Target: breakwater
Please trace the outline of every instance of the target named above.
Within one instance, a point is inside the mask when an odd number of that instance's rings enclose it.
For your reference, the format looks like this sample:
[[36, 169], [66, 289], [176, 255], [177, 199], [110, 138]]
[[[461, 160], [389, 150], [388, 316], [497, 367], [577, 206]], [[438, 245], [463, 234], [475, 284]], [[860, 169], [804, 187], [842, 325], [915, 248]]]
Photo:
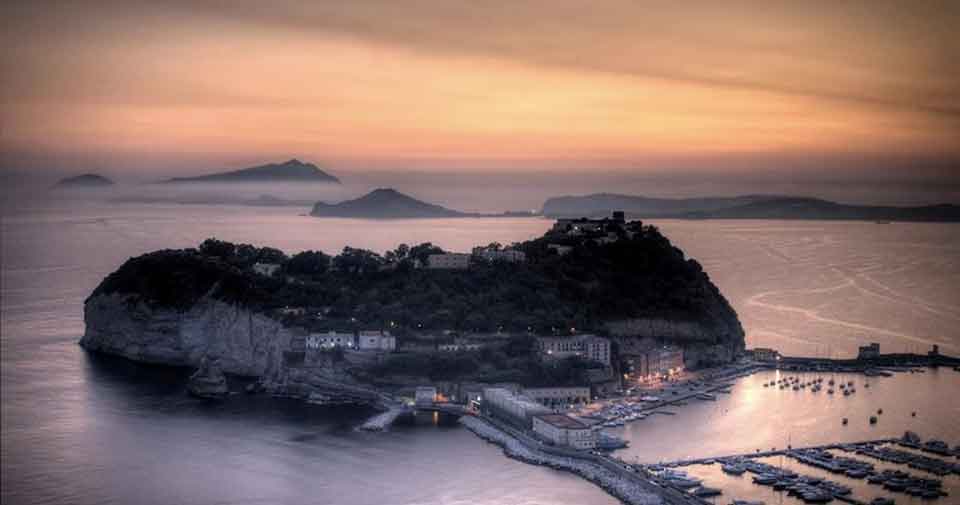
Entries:
[[507, 456], [527, 463], [545, 466], [574, 473], [599, 486], [615, 497], [627, 504], [642, 505], [664, 504], [671, 505], [701, 505], [708, 503], [693, 496], [669, 490], [664, 490], [635, 472], [627, 465], [620, 464], [614, 460], [588, 453], [543, 445], [518, 432], [493, 421], [467, 415], [459, 421], [472, 432], [484, 440], [502, 447]]

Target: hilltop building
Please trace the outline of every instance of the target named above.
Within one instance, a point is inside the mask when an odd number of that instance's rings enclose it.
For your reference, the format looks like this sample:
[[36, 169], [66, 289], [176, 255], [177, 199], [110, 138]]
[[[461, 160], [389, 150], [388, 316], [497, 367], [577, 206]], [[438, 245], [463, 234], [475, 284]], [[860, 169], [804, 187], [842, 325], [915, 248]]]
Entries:
[[432, 254], [427, 257], [427, 268], [432, 269], [453, 269], [460, 270], [469, 268], [471, 255], [463, 253], [446, 253], [442, 254]]
[[522, 263], [526, 261], [526, 254], [522, 251], [510, 249], [499, 250], [487, 247], [475, 247], [473, 250], [473, 256], [486, 261], [503, 261], [513, 263]]

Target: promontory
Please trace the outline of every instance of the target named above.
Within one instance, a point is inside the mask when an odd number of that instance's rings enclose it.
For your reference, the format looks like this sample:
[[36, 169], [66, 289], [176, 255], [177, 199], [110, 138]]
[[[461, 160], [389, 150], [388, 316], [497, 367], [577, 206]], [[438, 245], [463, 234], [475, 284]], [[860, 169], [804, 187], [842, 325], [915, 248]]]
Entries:
[[381, 393], [428, 383], [460, 391], [472, 385], [509, 382], [528, 386], [581, 385], [603, 390], [616, 390], [624, 373], [639, 373], [634, 357], [667, 349], [682, 356], [681, 367], [694, 368], [731, 362], [744, 346], [744, 332], [735, 312], [698, 262], [688, 258], [656, 228], [637, 221], [625, 222], [621, 214], [612, 218], [560, 220], [544, 236], [505, 247], [496, 243], [474, 248], [470, 253], [451, 253], [429, 243], [399, 246], [382, 254], [348, 247], [334, 257], [316, 250], [288, 255], [276, 249], [208, 239], [195, 249], [161, 250], [130, 259], [102, 281], [85, 302], [85, 332], [80, 342], [87, 350], [122, 356], [138, 362], [193, 367], [212, 362], [229, 375], [256, 377], [260, 388], [272, 394], [324, 401], [376, 402]]

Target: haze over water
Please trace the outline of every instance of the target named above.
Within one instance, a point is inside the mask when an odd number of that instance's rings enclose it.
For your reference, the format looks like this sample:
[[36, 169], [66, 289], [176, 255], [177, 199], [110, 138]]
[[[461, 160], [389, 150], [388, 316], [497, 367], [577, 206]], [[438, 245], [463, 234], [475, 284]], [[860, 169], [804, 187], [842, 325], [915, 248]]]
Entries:
[[[552, 223], [541, 219], [467, 219], [388, 222], [309, 218], [296, 208], [75, 203], [32, 204], [4, 213], [2, 224], [2, 399], [3, 503], [306, 503], [616, 503], [600, 489], [573, 476], [512, 461], [465, 430], [424, 419], [382, 435], [352, 432], [367, 413], [242, 396], [212, 406], [185, 396], [182, 373], [89, 356], [75, 344], [83, 331], [83, 300], [102, 279], [130, 256], [162, 248], [194, 247], [207, 237], [272, 246], [290, 253], [310, 248], [334, 253], [346, 245], [380, 250], [427, 240], [451, 250], [466, 251], [476, 244], [525, 240], [543, 233]], [[691, 257], [698, 259], [741, 316], [749, 346], [773, 346], [788, 354], [851, 356], [860, 344], [877, 341], [885, 351], [925, 351], [936, 342], [944, 353], [960, 355], [960, 229], [957, 225], [755, 221], [656, 221], [668, 237]], [[764, 374], [742, 380], [730, 397], [680, 408], [677, 417], [658, 416], [624, 427], [633, 445], [622, 456], [647, 461], [782, 446], [788, 432], [795, 443], [896, 435], [908, 428], [958, 444], [960, 433], [953, 420], [960, 416], [960, 374], [946, 370], [875, 380], [851, 399], [815, 399], [807, 392], [794, 397], [758, 387]], [[861, 422], [883, 400], [887, 412], [874, 429]], [[849, 415], [852, 426], [841, 431], [838, 419]]]

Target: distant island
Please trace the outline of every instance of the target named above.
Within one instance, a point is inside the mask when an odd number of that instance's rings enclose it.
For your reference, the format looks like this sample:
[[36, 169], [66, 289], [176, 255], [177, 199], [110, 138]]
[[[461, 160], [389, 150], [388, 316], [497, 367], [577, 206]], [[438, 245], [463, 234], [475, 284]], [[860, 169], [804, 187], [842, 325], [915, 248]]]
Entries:
[[340, 217], [376, 219], [444, 218], [461, 217], [481, 217], [481, 215], [461, 212], [419, 200], [390, 188], [379, 188], [359, 198], [334, 204], [318, 202], [313, 207], [311, 215], [317, 217]]
[[544, 216], [558, 218], [606, 215], [615, 210], [623, 210], [628, 216], [642, 218], [722, 219], [787, 219], [810, 220], [854, 220], [960, 222], [960, 206], [948, 204], [924, 206], [888, 206], [848, 205], [815, 198], [768, 195], [749, 195], [734, 197], [676, 198], [652, 198], [640, 196], [606, 193], [578, 196], [562, 196], [548, 199], [543, 206]]
[[76, 176], [67, 177], [60, 180], [54, 185], [54, 188], [91, 188], [111, 186], [115, 184], [112, 180], [106, 177], [96, 174], [89, 173]]
[[340, 180], [336, 177], [325, 172], [313, 164], [302, 162], [296, 159], [292, 159], [283, 163], [276, 163], [257, 166], [231, 171], [192, 177], [179, 177], [166, 180], [165, 183], [193, 183], [216, 182], [306, 182], [340, 184]]

